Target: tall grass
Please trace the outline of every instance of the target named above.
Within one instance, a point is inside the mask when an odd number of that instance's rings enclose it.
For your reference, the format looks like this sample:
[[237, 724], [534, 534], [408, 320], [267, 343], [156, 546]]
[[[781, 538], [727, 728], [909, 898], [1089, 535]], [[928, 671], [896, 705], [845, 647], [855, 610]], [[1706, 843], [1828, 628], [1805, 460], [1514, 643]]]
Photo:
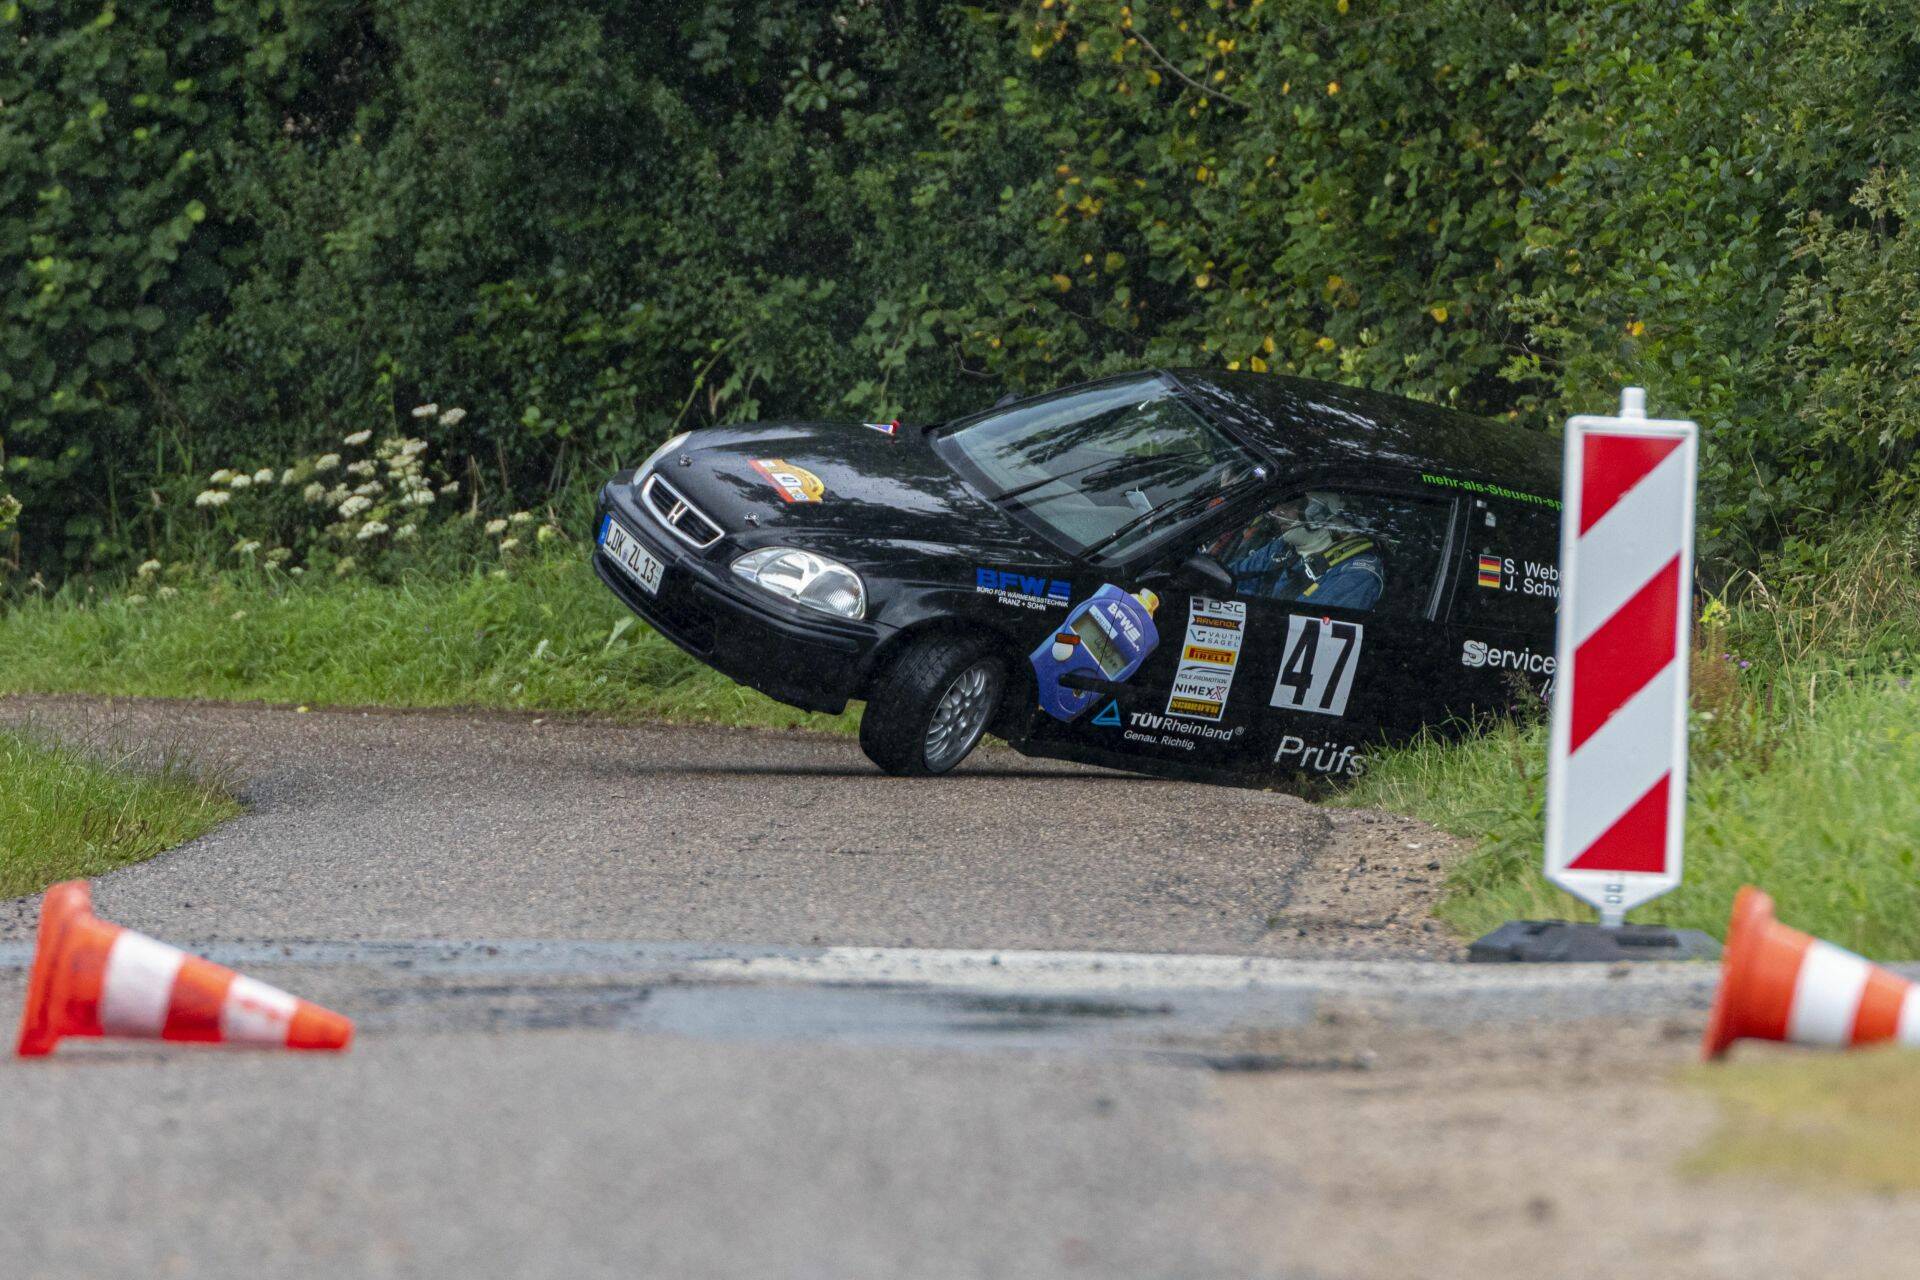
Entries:
[[96, 875], [150, 856], [194, 838], [239, 812], [239, 807], [223, 787], [176, 759], [151, 767], [47, 743], [17, 731], [0, 731], [0, 899], [33, 893], [58, 880]]
[[0, 693], [59, 692], [259, 700], [291, 704], [520, 709], [787, 727], [846, 728], [852, 717], [807, 716], [744, 688], [689, 658], [636, 619], [600, 584], [577, 550], [521, 562], [509, 578], [483, 570], [403, 575], [388, 584], [249, 571], [183, 587], [175, 595], [135, 602], [124, 596], [23, 601], [0, 617]]
[[[1635, 919], [1721, 931], [1732, 894], [1741, 883], [1759, 883], [1778, 899], [1783, 919], [1872, 955], [1920, 957], [1920, 683], [1912, 676], [1920, 646], [1920, 566], [1916, 566], [1916, 523], [1909, 521], [1859, 529], [1831, 541], [1817, 556], [1747, 578], [1704, 609], [1695, 644], [1686, 880], [1682, 888], [1635, 913]], [[1506, 723], [1461, 744], [1424, 743], [1384, 754], [1344, 802], [1398, 808], [1481, 842], [1452, 875], [1440, 915], [1466, 934], [1480, 933], [1510, 918], [1590, 917], [1589, 909], [1550, 888], [1540, 874], [1545, 772], [1545, 726]]]

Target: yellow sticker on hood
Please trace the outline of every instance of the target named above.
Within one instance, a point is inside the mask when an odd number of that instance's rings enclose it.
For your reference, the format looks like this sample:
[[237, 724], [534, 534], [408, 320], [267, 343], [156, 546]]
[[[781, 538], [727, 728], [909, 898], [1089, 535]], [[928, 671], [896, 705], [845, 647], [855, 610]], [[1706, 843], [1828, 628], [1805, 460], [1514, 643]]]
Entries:
[[780, 459], [754, 459], [751, 466], [779, 492], [784, 501], [791, 503], [820, 501], [824, 495], [824, 484], [813, 472]]

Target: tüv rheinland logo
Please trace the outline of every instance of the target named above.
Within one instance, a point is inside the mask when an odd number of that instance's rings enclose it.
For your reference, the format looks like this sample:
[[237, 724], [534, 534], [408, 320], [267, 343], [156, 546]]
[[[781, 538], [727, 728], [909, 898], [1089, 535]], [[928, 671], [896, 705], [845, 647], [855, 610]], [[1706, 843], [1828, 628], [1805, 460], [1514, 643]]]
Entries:
[[1490, 645], [1483, 641], [1468, 639], [1463, 642], [1461, 661], [1463, 666], [1471, 668], [1489, 668], [1518, 671], [1533, 674], [1554, 675], [1556, 659], [1552, 653], [1537, 653], [1529, 649], [1513, 650]]

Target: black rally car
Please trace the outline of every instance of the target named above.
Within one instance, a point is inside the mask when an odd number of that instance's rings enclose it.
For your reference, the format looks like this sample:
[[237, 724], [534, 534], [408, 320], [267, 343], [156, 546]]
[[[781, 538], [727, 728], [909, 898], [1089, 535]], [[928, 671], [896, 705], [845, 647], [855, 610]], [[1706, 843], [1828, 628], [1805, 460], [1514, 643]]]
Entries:
[[1355, 777], [1376, 745], [1543, 694], [1551, 679], [1558, 540], [1558, 447], [1538, 434], [1382, 394], [1270, 375], [1156, 370], [1090, 383], [939, 425], [789, 423], [710, 428], [677, 437], [602, 489], [593, 565], [624, 602], [682, 648], [730, 677], [802, 709], [833, 712], [864, 698], [861, 746], [887, 772], [928, 775], [952, 769], [990, 728], [1022, 752], [1179, 776], [1250, 782]]

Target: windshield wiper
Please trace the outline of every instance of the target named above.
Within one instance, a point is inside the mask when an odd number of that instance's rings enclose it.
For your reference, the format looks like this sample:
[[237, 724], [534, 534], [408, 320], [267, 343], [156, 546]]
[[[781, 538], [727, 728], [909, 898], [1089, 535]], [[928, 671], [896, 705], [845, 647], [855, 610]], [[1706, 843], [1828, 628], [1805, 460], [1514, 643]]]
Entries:
[[1086, 549], [1082, 554], [1083, 558], [1092, 559], [1119, 540], [1139, 529], [1166, 519], [1182, 516], [1196, 509], [1203, 509], [1218, 500], [1223, 500], [1241, 485], [1237, 483], [1215, 491], [1195, 494], [1182, 501], [1144, 513], [1126, 522], [1109, 535]]
[[995, 501], [1003, 501], [1019, 497], [1049, 484], [1063, 482], [1075, 478], [1086, 481], [1132, 470], [1148, 468], [1170, 460], [1204, 454], [1203, 450], [1184, 450], [1177, 453], [1152, 455], [1132, 455], [1089, 464], [1085, 467], [1055, 475], [1045, 476], [1016, 486], [993, 496]]

